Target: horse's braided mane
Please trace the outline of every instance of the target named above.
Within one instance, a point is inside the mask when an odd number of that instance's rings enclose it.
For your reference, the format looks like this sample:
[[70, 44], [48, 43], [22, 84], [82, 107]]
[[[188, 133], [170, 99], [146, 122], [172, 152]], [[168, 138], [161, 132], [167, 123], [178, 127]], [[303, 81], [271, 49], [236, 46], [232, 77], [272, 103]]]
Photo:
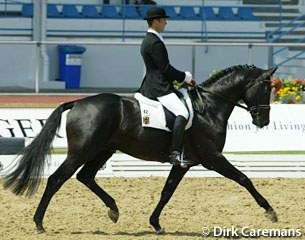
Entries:
[[257, 68], [256, 66], [252, 65], [236, 65], [227, 68], [217, 73], [199, 85], [204, 86], [209, 85], [214, 83], [218, 80], [230, 73], [237, 70], [242, 69]]

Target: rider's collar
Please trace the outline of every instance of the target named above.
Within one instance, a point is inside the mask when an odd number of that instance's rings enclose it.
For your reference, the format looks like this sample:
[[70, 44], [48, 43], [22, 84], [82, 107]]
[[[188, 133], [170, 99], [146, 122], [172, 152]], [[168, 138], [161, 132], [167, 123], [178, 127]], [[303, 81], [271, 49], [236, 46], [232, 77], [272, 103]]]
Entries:
[[163, 42], [164, 42], [163, 38], [160, 33], [159, 33], [153, 29], [151, 28], [149, 28], [147, 32], [153, 33], [154, 34]]

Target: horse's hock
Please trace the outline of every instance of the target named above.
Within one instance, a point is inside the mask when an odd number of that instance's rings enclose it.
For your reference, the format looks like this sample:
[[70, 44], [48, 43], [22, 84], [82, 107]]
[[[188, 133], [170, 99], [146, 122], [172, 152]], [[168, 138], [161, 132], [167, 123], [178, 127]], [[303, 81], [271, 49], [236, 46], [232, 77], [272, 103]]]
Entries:
[[25, 146], [25, 139], [23, 138], [12, 138], [0, 137], [0, 155], [14, 155], [20, 152]]

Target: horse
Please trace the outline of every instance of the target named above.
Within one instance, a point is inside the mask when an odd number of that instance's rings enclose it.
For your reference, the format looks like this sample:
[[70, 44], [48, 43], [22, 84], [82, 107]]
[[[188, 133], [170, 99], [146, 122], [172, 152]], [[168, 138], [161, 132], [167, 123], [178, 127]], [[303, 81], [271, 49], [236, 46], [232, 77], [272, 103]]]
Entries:
[[[101, 199], [108, 208], [108, 215], [115, 224], [119, 217], [119, 210], [114, 199], [101, 187], [96, 183], [95, 178], [96, 173], [117, 150], [147, 161], [169, 162], [170, 133], [159, 129], [147, 128], [142, 128], [139, 103], [135, 98], [128, 96], [121, 96], [111, 93], [103, 93], [81, 99], [64, 103], [58, 106], [51, 114], [40, 132], [26, 148], [21, 153], [16, 167], [5, 176], [4, 187], [9, 188], [17, 195], [33, 196], [39, 186], [46, 161], [52, 147], [52, 142], [60, 126], [62, 113], [66, 110], [70, 110], [67, 116], [66, 128], [68, 147], [66, 159], [48, 179], [45, 190], [33, 218], [38, 233], [44, 232], [43, 219], [49, 203], [54, 195], [69, 178], [80, 168], [81, 168], [75, 177]], [[160, 199], [149, 219], [151, 225], [157, 233], [164, 233], [164, 229], [160, 226], [159, 218], [163, 209], [170, 199], [181, 180], [191, 167], [200, 164], [204, 167], [236, 182], [246, 189], [252, 196], [260, 207], [265, 210], [265, 215], [273, 222], [277, 222], [277, 214], [265, 198], [258, 192], [249, 178], [229, 162], [222, 153], [225, 142], [228, 119], [235, 106], [241, 107], [250, 112], [253, 124], [260, 128], [269, 124], [271, 81], [271, 77], [277, 68], [264, 70], [251, 65], [237, 65], [225, 69], [189, 90], [190, 95], [193, 99], [194, 115], [192, 127], [185, 132], [184, 141], [184, 150], [186, 157], [195, 163], [189, 166], [173, 165], [163, 188]], [[238, 103], [243, 100], [243, 105]]]

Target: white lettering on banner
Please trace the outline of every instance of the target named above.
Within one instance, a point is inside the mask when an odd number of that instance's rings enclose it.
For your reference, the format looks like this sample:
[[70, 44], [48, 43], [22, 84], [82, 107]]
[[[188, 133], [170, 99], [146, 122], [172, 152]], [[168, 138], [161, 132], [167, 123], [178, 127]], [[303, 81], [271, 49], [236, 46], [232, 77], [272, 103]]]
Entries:
[[289, 105], [283, 104], [277, 104], [275, 105], [271, 105], [270, 118], [270, 124], [267, 126], [261, 129], [256, 128], [252, 123], [251, 115], [242, 109], [235, 108], [229, 120], [227, 128], [227, 138], [224, 151], [269, 151], [292, 150], [305, 150], [305, 105], [301, 104], [293, 104]]
[[[288, 150], [305, 150], [305, 104], [293, 104], [289, 105], [281, 104], [276, 105], [271, 105], [270, 120], [270, 124], [262, 129], [257, 129], [252, 123], [252, 119], [250, 114], [244, 110], [239, 108], [235, 108], [229, 119], [227, 129], [227, 137], [224, 151], [265, 151]], [[0, 108], [0, 137], [25, 137], [31, 140], [39, 133], [46, 120], [54, 109], [50, 108]], [[61, 126], [58, 134], [53, 143], [54, 147], [67, 147], [65, 127], [67, 111], [63, 113]]]
[[[280, 122], [282, 121], [277, 122], [271, 121], [269, 125], [261, 129], [263, 131], [273, 130], [274, 131], [300, 131], [303, 133], [305, 133], [305, 124], [301, 123], [294, 123], [290, 121], [288, 122]], [[229, 122], [228, 127], [227, 126], [228, 131], [246, 131], [244, 132], [251, 131], [259, 131], [256, 127], [250, 124], [242, 124], [234, 122], [233, 123]]]

